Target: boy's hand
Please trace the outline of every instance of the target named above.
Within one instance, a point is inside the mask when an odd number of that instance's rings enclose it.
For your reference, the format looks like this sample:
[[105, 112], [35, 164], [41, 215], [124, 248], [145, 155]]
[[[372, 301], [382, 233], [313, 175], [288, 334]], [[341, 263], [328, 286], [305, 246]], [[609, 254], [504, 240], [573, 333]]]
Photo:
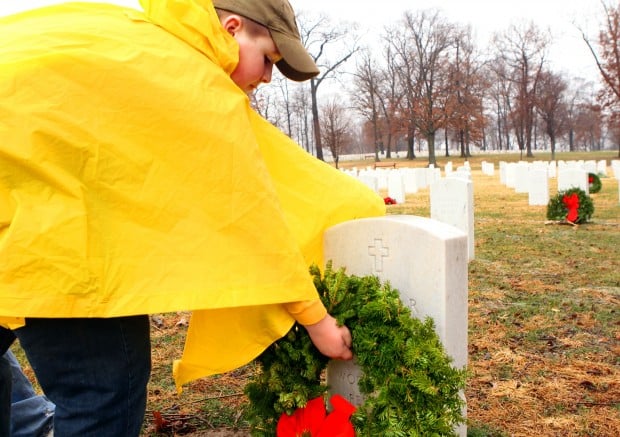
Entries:
[[313, 343], [322, 354], [333, 359], [350, 360], [353, 356], [351, 349], [352, 340], [350, 330], [345, 326], [338, 326], [335, 318], [328, 314], [316, 324], [310, 325], [304, 325]]

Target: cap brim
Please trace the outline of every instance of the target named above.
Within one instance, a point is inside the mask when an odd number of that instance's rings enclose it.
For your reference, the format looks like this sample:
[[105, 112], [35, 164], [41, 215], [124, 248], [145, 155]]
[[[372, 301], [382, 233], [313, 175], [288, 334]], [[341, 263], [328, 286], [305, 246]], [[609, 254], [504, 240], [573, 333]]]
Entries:
[[270, 31], [275, 44], [283, 58], [275, 64], [282, 74], [288, 78], [295, 81], [304, 81], [317, 76], [320, 72], [314, 61], [300, 41], [273, 30]]

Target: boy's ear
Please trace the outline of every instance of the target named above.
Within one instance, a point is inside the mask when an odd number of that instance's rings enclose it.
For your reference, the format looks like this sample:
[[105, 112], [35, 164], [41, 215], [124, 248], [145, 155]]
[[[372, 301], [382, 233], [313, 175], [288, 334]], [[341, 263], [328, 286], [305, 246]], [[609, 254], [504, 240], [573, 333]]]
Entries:
[[243, 24], [243, 19], [238, 15], [232, 14], [227, 16], [223, 19], [222, 24], [224, 28], [227, 32], [233, 36], [240, 31]]

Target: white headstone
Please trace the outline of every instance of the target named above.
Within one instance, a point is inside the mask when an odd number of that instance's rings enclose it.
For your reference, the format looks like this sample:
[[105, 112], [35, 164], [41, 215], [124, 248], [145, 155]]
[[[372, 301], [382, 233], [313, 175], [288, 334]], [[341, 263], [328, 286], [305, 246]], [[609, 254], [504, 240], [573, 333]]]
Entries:
[[451, 177], [461, 178], [467, 180], [472, 180], [471, 171], [469, 167], [463, 166], [459, 166], [456, 170], [448, 175], [446, 176]]
[[433, 183], [430, 188], [430, 214], [431, 218], [456, 227], [468, 235], [468, 259], [473, 260], [475, 256], [474, 251], [474, 216], [473, 193], [473, 182], [464, 179], [455, 177], [450, 177], [439, 180]]
[[377, 193], [379, 192], [378, 179], [376, 175], [371, 171], [361, 171], [358, 176], [358, 179], [366, 185]]
[[405, 187], [405, 193], [417, 193], [418, 189], [414, 172], [412, 168], [401, 168], [397, 170], [402, 174]]
[[529, 182], [528, 201], [529, 205], [535, 206], [542, 205], [547, 205], [549, 201], [549, 181], [548, 172], [546, 168], [533, 168], [529, 171], [528, 184]]
[[528, 182], [529, 164], [526, 162], [518, 162], [515, 168], [515, 183], [514, 188], [516, 193], [527, 193], [529, 186]]
[[597, 161], [596, 169], [596, 173], [601, 176], [607, 176], [607, 165], [606, 160], [601, 160]]
[[416, 185], [419, 189], [423, 189], [427, 187], [427, 169], [425, 168], [414, 168], [413, 170], [415, 175]]
[[506, 186], [514, 189], [516, 185], [516, 173], [517, 163], [516, 163], [511, 162], [506, 164]]
[[548, 172], [549, 178], [556, 178], [557, 174], [557, 163], [554, 161], [550, 161], [548, 164]]
[[489, 176], [494, 176], [494, 164], [489, 162], [483, 161], [481, 164], [481, 169], [483, 174]]
[[572, 166], [567, 166], [559, 169], [557, 179], [557, 191], [564, 191], [573, 188], [580, 188], [587, 194], [589, 194], [589, 185], [587, 172], [583, 169]]
[[378, 186], [380, 190], [383, 189], [387, 189], [388, 184], [387, 180], [388, 174], [388, 170], [386, 169], [381, 168], [377, 169], [373, 169], [375, 175], [376, 175], [378, 182]]
[[500, 183], [504, 185], [506, 185], [506, 184], [507, 162], [503, 161], [500, 161], [499, 163]]
[[612, 160], [610, 164], [611, 166], [613, 175], [615, 179], [620, 180], [620, 160]]
[[397, 170], [390, 170], [388, 173], [388, 189], [387, 187], [388, 196], [394, 199], [398, 204], [405, 203], [405, 187], [403, 178], [401, 173]]
[[597, 173], [597, 164], [595, 160], [588, 160], [584, 162], [584, 169], [589, 173]]
[[[348, 274], [360, 276], [374, 275], [383, 281], [387, 281], [400, 292], [401, 300], [410, 307], [414, 316], [423, 319], [428, 316], [434, 320], [436, 331], [456, 367], [461, 368], [467, 365], [468, 296], [467, 235], [452, 226], [427, 218], [403, 215], [362, 219], [342, 223], [327, 230], [324, 239], [325, 259], [333, 262], [334, 268], [345, 267]], [[361, 370], [351, 361], [335, 361], [328, 363], [327, 380], [331, 394], [339, 393], [353, 403], [361, 404], [364, 399], [357, 385]], [[460, 426], [457, 431], [460, 436], [466, 437], [466, 426]]]
[[428, 169], [427, 167], [427, 185], [431, 184], [437, 180], [441, 179], [441, 170], [438, 168], [433, 167], [429, 167]]

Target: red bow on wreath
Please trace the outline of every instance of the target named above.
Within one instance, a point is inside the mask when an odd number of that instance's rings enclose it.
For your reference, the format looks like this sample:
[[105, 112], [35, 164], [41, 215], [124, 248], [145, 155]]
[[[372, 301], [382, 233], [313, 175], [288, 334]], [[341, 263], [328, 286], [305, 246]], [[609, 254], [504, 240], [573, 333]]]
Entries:
[[334, 408], [328, 416], [322, 396], [309, 400], [306, 406], [298, 409], [290, 416], [283, 412], [278, 422], [276, 433], [277, 437], [355, 437], [355, 432], [353, 426], [350, 420], [351, 415], [355, 412], [356, 408], [340, 395], [335, 394], [331, 397], [330, 402]]
[[563, 204], [565, 205], [568, 211], [567, 213], [566, 220], [572, 223], [576, 222], [578, 218], [579, 198], [576, 192], [569, 195], [564, 195], [562, 199]]

